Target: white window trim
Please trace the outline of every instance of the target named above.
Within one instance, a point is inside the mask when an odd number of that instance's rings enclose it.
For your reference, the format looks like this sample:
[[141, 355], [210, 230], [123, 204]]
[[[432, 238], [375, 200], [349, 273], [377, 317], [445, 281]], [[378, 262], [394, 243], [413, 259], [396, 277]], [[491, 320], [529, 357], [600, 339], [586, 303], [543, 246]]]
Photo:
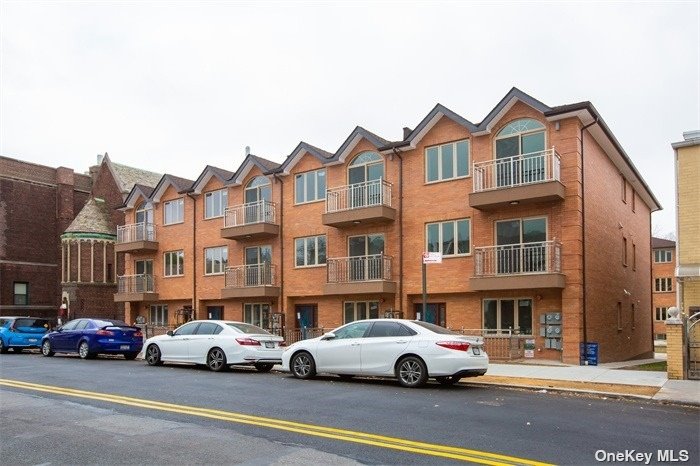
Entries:
[[[263, 308], [265, 306], [267, 306], [269, 323], [271, 324], [272, 320], [273, 311], [272, 306], [269, 302], [243, 302], [242, 317], [242, 322], [252, 325], [256, 325], [264, 329]], [[253, 308], [255, 306], [259, 306], [259, 323], [249, 322], [245, 320], [246, 316], [246, 306], [251, 306], [251, 318], [255, 312]]]
[[[163, 226], [168, 226], [173, 225], [180, 224], [184, 223], [184, 198], [177, 198], [179, 199], [168, 200], [170, 201], [165, 201], [163, 204]], [[174, 222], [168, 223], [166, 223], [166, 216], [167, 206], [172, 203], [175, 203], [173, 202], [181, 203], [182, 205], [182, 220]]]
[[[668, 307], [662, 306], [658, 307], [655, 307], [654, 321], [658, 322], [663, 322], [667, 320], [668, 314]], [[660, 312], [666, 316], [662, 319], [658, 319], [658, 317]]]
[[[314, 235], [303, 237], [298, 237], [294, 239], [294, 268], [301, 269], [307, 268], [311, 268], [326, 267], [328, 258], [328, 240], [326, 234], [322, 234], [320, 235]], [[310, 265], [297, 265], [296, 256], [297, 249], [296, 248], [296, 240], [305, 240], [310, 238], [315, 238], [316, 246], [316, 255], [315, 253], [316, 264]], [[325, 237], [326, 241], [326, 262], [319, 264], [318, 261], [318, 237]], [[306, 263], [306, 241], [304, 241], [304, 259]]]
[[226, 203], [228, 203], [228, 189], [222, 189], [211, 191], [204, 194], [204, 220], [208, 220], [212, 219], [221, 218], [225, 216], [225, 211], [228, 206], [224, 204], [222, 198], [221, 206], [222, 206], [221, 210], [221, 214], [207, 217], [206, 201], [208, 196], [212, 196], [216, 193], [226, 193]]
[[[227, 246], [214, 246], [210, 247], [204, 248], [204, 258], [203, 256], [204, 263], [204, 276], [212, 276], [223, 275], [226, 273], [226, 269], [228, 262], [228, 250]], [[226, 264], [224, 264], [223, 257], [221, 257], [222, 271], [220, 272], [207, 272], [207, 251], [214, 250], [226, 251]]]
[[[424, 150], [424, 184], [428, 185], [470, 178], [472, 176], [471, 163], [471, 138], [466, 138], [455, 141], [438, 144], [427, 147]], [[449, 178], [442, 178], [442, 165], [441, 161], [442, 155], [442, 147], [448, 145], [453, 145], [453, 173], [457, 173], [457, 151], [456, 144], [465, 141], [468, 143], [467, 148], [467, 175], [457, 176]], [[432, 148], [438, 148], [438, 179], [432, 181], [428, 180], [428, 162], [427, 151]]]
[[[184, 250], [177, 250], [173, 251], [167, 251], [163, 253], [163, 276], [166, 278], [180, 277], [184, 276]], [[165, 256], [169, 254], [174, 254], [177, 259], [177, 253], [182, 253], [183, 262], [182, 269], [183, 269], [181, 274], [172, 274], [170, 275], [166, 274], [166, 263]], [[172, 266], [172, 257], [171, 259], [171, 268]]]
[[[654, 284], [654, 293], [669, 293], [674, 292], [673, 285], [672, 277], [656, 277]], [[657, 289], [657, 283], [667, 285], [660, 288], [668, 288], [661, 290]]]
[[[373, 300], [365, 301], [359, 300], [361, 301], [343, 301], [342, 313], [343, 321], [343, 325], [359, 321], [357, 320], [372, 319], [369, 315], [370, 315], [370, 303], [377, 303], [377, 319], [382, 318], [381, 311], [381, 302], [378, 300]], [[354, 320], [350, 321], [345, 321], [345, 307], [347, 303], [353, 303], [353, 312]], [[359, 319], [357, 313], [357, 303], [365, 303], [367, 316]]]
[[[294, 205], [300, 205], [311, 204], [319, 202], [322, 202], [326, 200], [326, 193], [328, 189], [327, 182], [327, 172], [325, 168], [311, 170], [310, 171], [297, 173], [294, 174]], [[326, 179], [326, 189], [325, 189], [322, 197], [317, 199], [311, 200], [306, 200], [302, 202], [297, 202], [296, 195], [296, 190], [297, 176], [301, 175], [305, 177], [312, 173], [317, 173], [321, 171], [324, 171]], [[318, 183], [316, 178], [316, 191], [318, 191]], [[304, 192], [306, 198], [306, 184]]]
[[[436, 224], [441, 225], [444, 223], [453, 223], [455, 236], [455, 250], [458, 250], [457, 237], [457, 230], [456, 225], [458, 221], [468, 221], [469, 229], [469, 253], [458, 253], [446, 255], [440, 251], [442, 255], [443, 259], [447, 259], [463, 257], [468, 257], [473, 254], [471, 217], [461, 218], [452, 220], [448, 220], [425, 223], [425, 237], [424, 250], [428, 252], [428, 226]], [[439, 234], [439, 241], [440, 249], [442, 249], [442, 227], [440, 226], [438, 230]]]
[[[655, 249], [654, 252], [654, 263], [672, 263], [673, 261], [673, 250], [671, 249]], [[664, 253], [664, 258], [668, 256], [670, 260], [666, 260], [658, 261], [656, 260], [657, 256], [657, 252], [660, 253]]]
[[[518, 302], [520, 300], [529, 300], [531, 303], [531, 325], [532, 327], [530, 336], [536, 336], [535, 301], [533, 297], [525, 296], [521, 296], [519, 297], [487, 297], [482, 299], [481, 314], [482, 329], [486, 330], [485, 323], [485, 301], [496, 301], [497, 303], [496, 315], [497, 321], [497, 330], [506, 330], [501, 327], [501, 307], [500, 302], [506, 300], [511, 300], [515, 302], [514, 311], [514, 325], [519, 329]], [[497, 332], [491, 335], [504, 335], [505, 333]]]

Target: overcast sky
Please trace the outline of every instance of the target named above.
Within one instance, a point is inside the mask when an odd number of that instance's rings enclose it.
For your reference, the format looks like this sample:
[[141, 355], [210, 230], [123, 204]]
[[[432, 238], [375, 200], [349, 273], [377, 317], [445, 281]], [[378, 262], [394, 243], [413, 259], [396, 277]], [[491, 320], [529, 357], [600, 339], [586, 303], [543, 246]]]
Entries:
[[235, 171], [249, 145], [253, 153], [281, 163], [301, 139], [334, 153], [357, 124], [391, 140], [402, 139], [402, 126], [414, 127], [438, 101], [473, 122], [480, 122], [513, 85], [551, 106], [588, 100], [593, 102], [632, 159], [665, 209], [653, 216], [657, 234], [675, 230], [673, 155], [670, 143], [682, 140], [682, 132], [700, 128], [700, 2], [488, 2], [338, 2], [50, 1], [0, 1], [0, 154], [53, 167], [66, 166], [83, 173], [105, 151], [118, 163], [195, 179], [207, 164]]

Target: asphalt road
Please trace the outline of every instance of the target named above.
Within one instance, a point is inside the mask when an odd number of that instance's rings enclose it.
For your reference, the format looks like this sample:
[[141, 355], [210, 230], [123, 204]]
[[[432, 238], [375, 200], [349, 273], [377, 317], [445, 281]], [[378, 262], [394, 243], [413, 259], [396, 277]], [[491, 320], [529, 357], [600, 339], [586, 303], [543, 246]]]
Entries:
[[[455, 447], [459, 458], [469, 458], [464, 449], [474, 451], [475, 458], [485, 459], [489, 453], [557, 464], [596, 464], [604, 455], [629, 452], [651, 454], [651, 464], [659, 463], [658, 450], [669, 450], [680, 459], [687, 450], [688, 464], [699, 464], [700, 410], [654, 403], [461, 385], [447, 388], [433, 383], [422, 389], [404, 389], [392, 381], [361, 379], [345, 382], [331, 376], [303, 382], [281, 373], [262, 374], [244, 368], [220, 374], [192, 366], [147, 367], [144, 362], [110, 358], [83, 361], [76, 357], [8, 353], [0, 357], [0, 382], [17, 381], [56, 387], [40, 391], [34, 386], [0, 385], [0, 462], [7, 464], [351, 464], [442, 464], [458, 461], [438, 452], [453, 451], [436, 445]], [[357, 431], [383, 436], [359, 444]], [[86, 391], [87, 398], [63, 391], [64, 387]], [[341, 429], [332, 433], [315, 425]], [[430, 444], [418, 448], [407, 440]], [[155, 401], [170, 403], [165, 408], [150, 402]], [[498, 456], [493, 461], [509, 462]], [[252, 420], [241, 415], [258, 416]]]

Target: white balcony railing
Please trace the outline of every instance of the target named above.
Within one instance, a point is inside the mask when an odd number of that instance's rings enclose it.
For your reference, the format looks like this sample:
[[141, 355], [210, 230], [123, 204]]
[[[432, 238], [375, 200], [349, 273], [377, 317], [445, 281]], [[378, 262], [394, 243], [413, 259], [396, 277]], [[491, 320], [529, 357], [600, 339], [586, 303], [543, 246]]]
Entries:
[[561, 244], [557, 241], [547, 241], [543, 242], [524, 243], [498, 246], [475, 247], [475, 276], [479, 277], [488, 276], [499, 276], [529, 274], [561, 273]]
[[155, 293], [154, 279], [153, 275], [147, 274], [138, 274], [136, 275], [127, 275], [118, 277], [118, 293]]
[[337, 187], [328, 189], [326, 195], [326, 212], [329, 213], [382, 205], [391, 207], [391, 194], [392, 184], [382, 179], [370, 181]]
[[156, 241], [155, 224], [142, 222], [139, 223], [117, 226], [117, 244], [128, 243], [138, 241]]
[[264, 200], [256, 202], [225, 208], [224, 223], [224, 228], [260, 223], [270, 223], [274, 224], [276, 220], [276, 207], [275, 203]]
[[391, 268], [392, 258], [383, 254], [327, 259], [327, 283], [334, 283], [363, 282], [372, 281], [391, 280]]
[[473, 163], [474, 183], [473, 192], [478, 192], [560, 180], [560, 157], [554, 148], [551, 149], [482, 162]]
[[239, 288], [265, 286], [276, 286], [276, 274], [275, 266], [266, 262], [261, 264], [234, 266], [226, 268], [225, 283], [225, 288]]

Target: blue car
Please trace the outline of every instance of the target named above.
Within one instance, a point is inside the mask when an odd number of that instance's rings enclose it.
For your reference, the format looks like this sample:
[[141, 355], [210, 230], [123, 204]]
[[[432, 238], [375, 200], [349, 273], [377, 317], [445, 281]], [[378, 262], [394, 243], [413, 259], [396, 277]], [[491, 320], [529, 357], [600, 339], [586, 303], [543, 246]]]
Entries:
[[42, 336], [48, 332], [51, 323], [48, 319], [28, 317], [10, 317], [4, 316], [0, 318], [0, 353], [7, 353], [8, 349], [12, 349], [16, 352], [20, 352], [24, 349], [29, 348], [39, 348], [41, 343]]
[[42, 354], [47, 357], [52, 356], [56, 353], [78, 353], [83, 360], [93, 358], [99, 354], [121, 354], [128, 360], [134, 360], [143, 347], [143, 336], [141, 330], [137, 327], [131, 326], [122, 321], [106, 319], [88, 318], [79, 318], [71, 321], [51, 332], [43, 336], [41, 347]]

